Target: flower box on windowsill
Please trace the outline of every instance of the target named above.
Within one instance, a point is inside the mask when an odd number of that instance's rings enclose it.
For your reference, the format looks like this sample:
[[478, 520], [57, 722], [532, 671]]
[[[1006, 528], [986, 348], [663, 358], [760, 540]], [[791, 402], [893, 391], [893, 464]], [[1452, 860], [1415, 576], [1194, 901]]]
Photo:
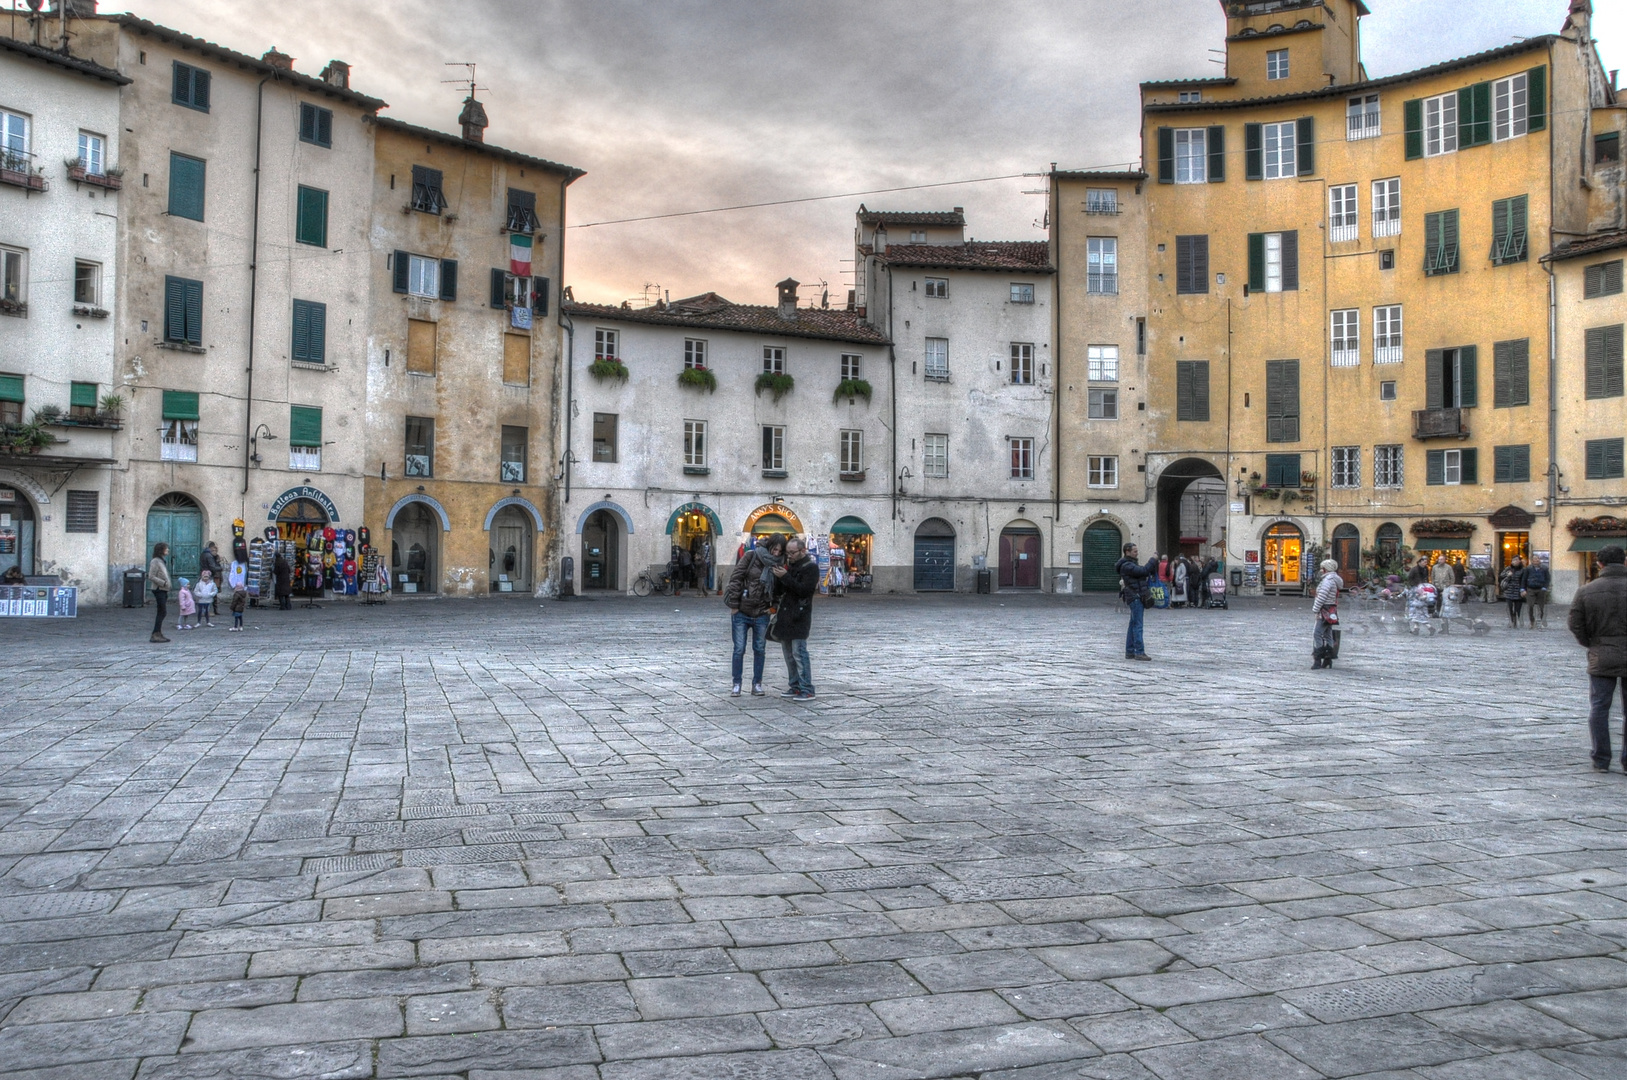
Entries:
[[0, 299], [0, 315], [15, 317], [26, 317], [28, 308], [27, 302]]
[[624, 382], [629, 378], [628, 368], [618, 359], [606, 357], [595, 360], [588, 368], [588, 372], [596, 379], [602, 381], [613, 380]]
[[184, 342], [162, 341], [155, 342], [157, 348], [169, 350], [197, 354], [206, 354], [208, 350], [202, 346]]
[[794, 379], [791, 375], [780, 372], [768, 372], [764, 371], [757, 376], [754, 386], [755, 392], [759, 395], [766, 390], [771, 392], [773, 401], [777, 403], [794, 388]]
[[42, 174], [29, 171], [12, 169], [0, 167], [0, 183], [16, 186], [32, 191], [46, 191], [46, 181]]
[[788, 477], [788, 471], [784, 469], [763, 469], [761, 475], [763, 479], [784, 479]]
[[85, 305], [74, 305], [72, 311], [76, 317], [99, 319], [104, 319], [109, 316], [109, 312], [102, 308]]
[[709, 475], [709, 468], [705, 466], [686, 466], [682, 467], [685, 475], [689, 475], [700, 476]]
[[872, 397], [873, 390], [868, 381], [861, 379], [841, 379], [834, 393], [833, 399], [839, 401], [842, 397], [847, 397], [852, 405], [854, 397], [863, 397], [868, 403]]
[[866, 472], [863, 470], [853, 472], [840, 472], [839, 477], [840, 481], [855, 482], [863, 482], [866, 478]]
[[678, 372], [678, 382], [680, 386], [710, 392], [715, 392], [717, 385], [716, 374], [706, 367], [686, 367]]
[[51, 426], [118, 430], [122, 429], [122, 417], [102, 414], [84, 416], [63, 416], [51, 421]]
[[336, 366], [320, 361], [311, 362], [313, 361], [292, 360], [289, 365], [294, 368], [308, 370], [326, 372], [336, 370]]
[[122, 186], [122, 176], [108, 172], [100, 173], [90, 173], [81, 165], [75, 165], [68, 168], [68, 178], [75, 182], [92, 184], [110, 190], [120, 190]]

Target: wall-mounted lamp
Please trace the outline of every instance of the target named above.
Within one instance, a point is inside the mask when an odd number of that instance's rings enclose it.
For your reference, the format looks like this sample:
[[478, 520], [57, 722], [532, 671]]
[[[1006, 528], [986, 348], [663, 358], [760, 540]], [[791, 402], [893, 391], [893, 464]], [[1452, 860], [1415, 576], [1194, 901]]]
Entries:
[[251, 446], [250, 461], [259, 466], [262, 459], [258, 453], [257, 444], [262, 437], [269, 441], [275, 441], [277, 437], [271, 433], [267, 424], [261, 423], [256, 428], [250, 440]]

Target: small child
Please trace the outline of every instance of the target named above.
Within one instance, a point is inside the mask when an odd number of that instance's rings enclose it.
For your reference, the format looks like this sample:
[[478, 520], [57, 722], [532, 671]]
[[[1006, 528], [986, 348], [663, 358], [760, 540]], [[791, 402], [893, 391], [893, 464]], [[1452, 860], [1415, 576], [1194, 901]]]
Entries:
[[196, 604], [194, 594], [189, 586], [189, 580], [183, 577], [178, 579], [178, 606], [179, 612], [177, 626], [178, 631], [194, 628], [188, 622], [189, 618], [196, 620]]
[[193, 590], [198, 613], [202, 620], [202, 626], [213, 628], [214, 601], [218, 593], [218, 586], [213, 580], [211, 571], [206, 569], [201, 571], [200, 579]]
[[243, 618], [248, 598], [246, 589], [241, 585], [234, 587], [230, 606], [233, 616], [233, 624], [230, 631], [243, 631]]

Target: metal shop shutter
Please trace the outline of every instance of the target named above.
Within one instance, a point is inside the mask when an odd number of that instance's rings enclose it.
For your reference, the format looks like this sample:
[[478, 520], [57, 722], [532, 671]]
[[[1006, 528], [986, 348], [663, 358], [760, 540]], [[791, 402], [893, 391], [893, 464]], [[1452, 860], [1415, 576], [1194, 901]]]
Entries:
[[953, 591], [955, 586], [954, 575], [955, 537], [916, 537], [914, 552], [914, 590], [919, 591]]

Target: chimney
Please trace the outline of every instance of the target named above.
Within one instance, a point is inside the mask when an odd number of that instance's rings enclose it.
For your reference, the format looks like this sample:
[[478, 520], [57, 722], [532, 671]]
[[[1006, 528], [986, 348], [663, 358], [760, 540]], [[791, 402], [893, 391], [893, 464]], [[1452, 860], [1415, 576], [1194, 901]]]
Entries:
[[263, 62], [272, 67], [285, 71], [293, 71], [293, 58], [272, 47], [261, 58]]
[[320, 78], [324, 81], [336, 87], [345, 89], [349, 88], [350, 65], [342, 61], [335, 59], [330, 61], [321, 73]]
[[[56, 0], [52, 9], [53, 14], [60, 13], [64, 8], [68, 17], [77, 18], [94, 17], [97, 13], [97, 0]], [[30, 3], [30, 7], [37, 6]]]
[[465, 99], [464, 107], [458, 119], [462, 129], [462, 136], [466, 141], [480, 143], [484, 141], [483, 133], [489, 122], [483, 106], [472, 95]]
[[782, 320], [793, 322], [797, 321], [797, 291], [800, 283], [792, 279], [788, 278], [777, 284], [779, 300], [778, 305], [778, 314]]
[[888, 249], [888, 239], [885, 224], [878, 226], [873, 238], [873, 251], [879, 255], [884, 255]]

